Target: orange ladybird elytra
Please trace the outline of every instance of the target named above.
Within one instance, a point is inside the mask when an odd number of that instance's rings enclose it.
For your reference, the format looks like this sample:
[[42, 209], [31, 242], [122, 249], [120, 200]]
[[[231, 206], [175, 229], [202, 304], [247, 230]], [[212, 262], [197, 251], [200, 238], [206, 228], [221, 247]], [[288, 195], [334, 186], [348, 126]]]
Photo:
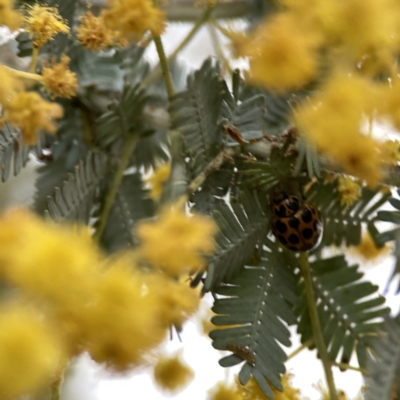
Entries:
[[320, 212], [315, 206], [306, 203], [302, 204], [296, 196], [288, 195], [280, 193], [274, 196], [273, 203], [272, 231], [276, 238], [287, 248], [293, 251], [299, 252], [311, 250], [318, 245], [322, 235], [322, 220]]

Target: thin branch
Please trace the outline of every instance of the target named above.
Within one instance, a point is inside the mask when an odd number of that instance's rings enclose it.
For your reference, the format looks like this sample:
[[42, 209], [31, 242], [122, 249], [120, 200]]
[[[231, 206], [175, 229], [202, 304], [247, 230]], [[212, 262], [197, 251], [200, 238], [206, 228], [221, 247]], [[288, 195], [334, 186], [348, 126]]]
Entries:
[[32, 52], [32, 56], [29, 68], [29, 72], [31, 73], [35, 73], [36, 69], [37, 61], [39, 53], [39, 48], [33, 47]]
[[362, 373], [364, 375], [368, 374], [366, 373], [368, 372], [364, 369], [357, 367], [353, 366], [343, 363], [336, 363], [336, 362], [332, 364], [340, 369], [351, 370]]
[[17, 70], [3, 65], [3, 67], [13, 75], [16, 77], [26, 79], [32, 80], [36, 81], [41, 82], [43, 81], [43, 77], [41, 75], [34, 73], [26, 72]]
[[219, 39], [217, 33], [215, 26], [212, 24], [208, 24], [208, 28], [212, 42], [213, 46], [218, 58], [222, 61], [223, 65], [230, 75], [232, 75], [232, 69], [230, 65], [228, 60], [226, 58]]
[[132, 134], [128, 136], [126, 141], [118, 168], [115, 174], [109, 190], [107, 194], [99, 220], [97, 229], [94, 235], [93, 234], [93, 238], [97, 243], [101, 237], [105, 227], [113, 204], [117, 194], [119, 188], [122, 181], [124, 172], [128, 166], [130, 159], [140, 137], [136, 134]]
[[291, 353], [288, 355], [287, 360], [287, 361], [293, 358], [302, 351], [307, 348], [313, 344], [313, 340], [311, 339], [307, 341]]
[[311, 273], [307, 253], [303, 252], [300, 253], [299, 262], [301, 271], [304, 281], [306, 298], [307, 298], [308, 309], [311, 321], [314, 340], [317, 349], [324, 369], [328, 388], [331, 400], [338, 400], [337, 394], [332, 371], [332, 364], [325, 344], [316, 306]]
[[[211, 15], [214, 8], [210, 6], [205, 9], [204, 13], [200, 16], [186, 36], [182, 41], [176, 48], [167, 58], [167, 62], [170, 63], [175, 60], [177, 56], [189, 43], [195, 36], [200, 29], [209, 19]], [[143, 81], [143, 86], [147, 87], [157, 81], [162, 72], [160, 62], [147, 77]]]
[[160, 62], [160, 65], [164, 79], [168, 96], [169, 100], [173, 97], [174, 93], [172, 78], [168, 65], [168, 63], [160, 36], [158, 36], [154, 38], [154, 43], [155, 43]]

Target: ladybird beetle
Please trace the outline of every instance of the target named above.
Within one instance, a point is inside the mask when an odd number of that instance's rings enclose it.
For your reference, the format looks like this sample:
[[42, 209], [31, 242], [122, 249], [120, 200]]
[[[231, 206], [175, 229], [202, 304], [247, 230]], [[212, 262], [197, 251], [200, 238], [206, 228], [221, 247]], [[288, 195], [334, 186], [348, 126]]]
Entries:
[[272, 231], [275, 236], [284, 246], [293, 251], [308, 251], [315, 247], [320, 241], [322, 234], [322, 220], [319, 210], [314, 206], [310, 204], [302, 204], [296, 196], [281, 194], [274, 196], [273, 203]]

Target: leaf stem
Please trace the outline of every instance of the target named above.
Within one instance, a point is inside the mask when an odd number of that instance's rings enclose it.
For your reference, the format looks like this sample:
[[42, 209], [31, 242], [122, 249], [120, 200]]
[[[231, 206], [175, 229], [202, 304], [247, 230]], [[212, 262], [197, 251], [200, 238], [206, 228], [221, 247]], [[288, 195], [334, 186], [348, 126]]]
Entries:
[[218, 37], [217, 31], [214, 25], [212, 24], [208, 24], [208, 28], [212, 42], [215, 51], [218, 57], [222, 62], [225, 68], [228, 72], [231, 76], [232, 74], [232, 69], [222, 49], [220, 41]]
[[20, 71], [3, 65], [3, 67], [13, 75], [16, 77], [26, 79], [34, 80], [40, 82], [44, 81], [43, 80], [43, 77], [40, 75], [35, 73]]
[[204, 182], [209, 175], [214, 171], [220, 167], [226, 160], [232, 157], [234, 153], [233, 149], [228, 148], [222, 151], [208, 164], [200, 174], [195, 177], [189, 185], [187, 189], [187, 195], [189, 196], [195, 192]]
[[39, 52], [39, 48], [33, 47], [32, 52], [32, 56], [29, 68], [29, 72], [31, 73], [35, 73], [36, 69], [37, 61]]
[[307, 341], [291, 353], [288, 355], [287, 360], [287, 361], [293, 358], [302, 351], [307, 348], [313, 344], [313, 340], [311, 339]]
[[159, 58], [160, 62], [160, 65], [164, 79], [166, 87], [168, 98], [170, 101], [174, 94], [174, 91], [172, 77], [169, 68], [168, 63], [162, 42], [161, 38], [162, 37], [158, 36], [154, 38], [154, 41]]
[[[214, 10], [214, 6], [208, 6], [205, 10], [203, 14], [201, 14], [197, 21], [193, 25], [191, 29], [183, 40], [167, 58], [167, 62], [171, 63], [183, 49], [187, 46], [197, 33], [204, 24], [209, 20], [213, 10]], [[162, 71], [159, 63], [148, 76], [144, 79], [143, 84], [146, 88], [152, 84], [157, 80], [160, 75]]]
[[314, 338], [314, 342], [316, 346], [324, 368], [327, 384], [329, 391], [331, 400], [338, 400], [337, 393], [335, 385], [331, 366], [332, 364], [326, 347], [324, 341], [321, 327], [316, 306], [311, 273], [307, 253], [301, 251], [299, 259], [299, 262], [304, 281], [305, 291], [312, 328]]
[[118, 168], [115, 174], [109, 190], [106, 197], [101, 213], [99, 220], [97, 229], [92, 238], [97, 242], [99, 242], [105, 227], [113, 204], [123, 177], [124, 172], [128, 166], [132, 154], [137, 144], [139, 138], [138, 134], [130, 134], [126, 141]]
[[333, 365], [339, 368], [347, 370], [351, 370], [362, 373], [364, 375], [368, 374], [366, 373], [368, 372], [364, 369], [357, 367], [353, 366], [343, 363], [338, 363], [334, 362]]

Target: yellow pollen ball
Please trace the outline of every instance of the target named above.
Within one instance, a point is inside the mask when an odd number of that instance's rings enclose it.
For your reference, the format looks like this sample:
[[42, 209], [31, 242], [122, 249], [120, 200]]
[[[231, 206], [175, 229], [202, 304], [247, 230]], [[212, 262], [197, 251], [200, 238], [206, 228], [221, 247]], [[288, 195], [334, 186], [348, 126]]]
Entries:
[[187, 386], [194, 377], [194, 373], [192, 369], [186, 364], [182, 360], [179, 354], [174, 355], [176, 356], [168, 357], [161, 357], [158, 361], [154, 368], [153, 374], [156, 384], [163, 390], [173, 393], [175, 393]]

